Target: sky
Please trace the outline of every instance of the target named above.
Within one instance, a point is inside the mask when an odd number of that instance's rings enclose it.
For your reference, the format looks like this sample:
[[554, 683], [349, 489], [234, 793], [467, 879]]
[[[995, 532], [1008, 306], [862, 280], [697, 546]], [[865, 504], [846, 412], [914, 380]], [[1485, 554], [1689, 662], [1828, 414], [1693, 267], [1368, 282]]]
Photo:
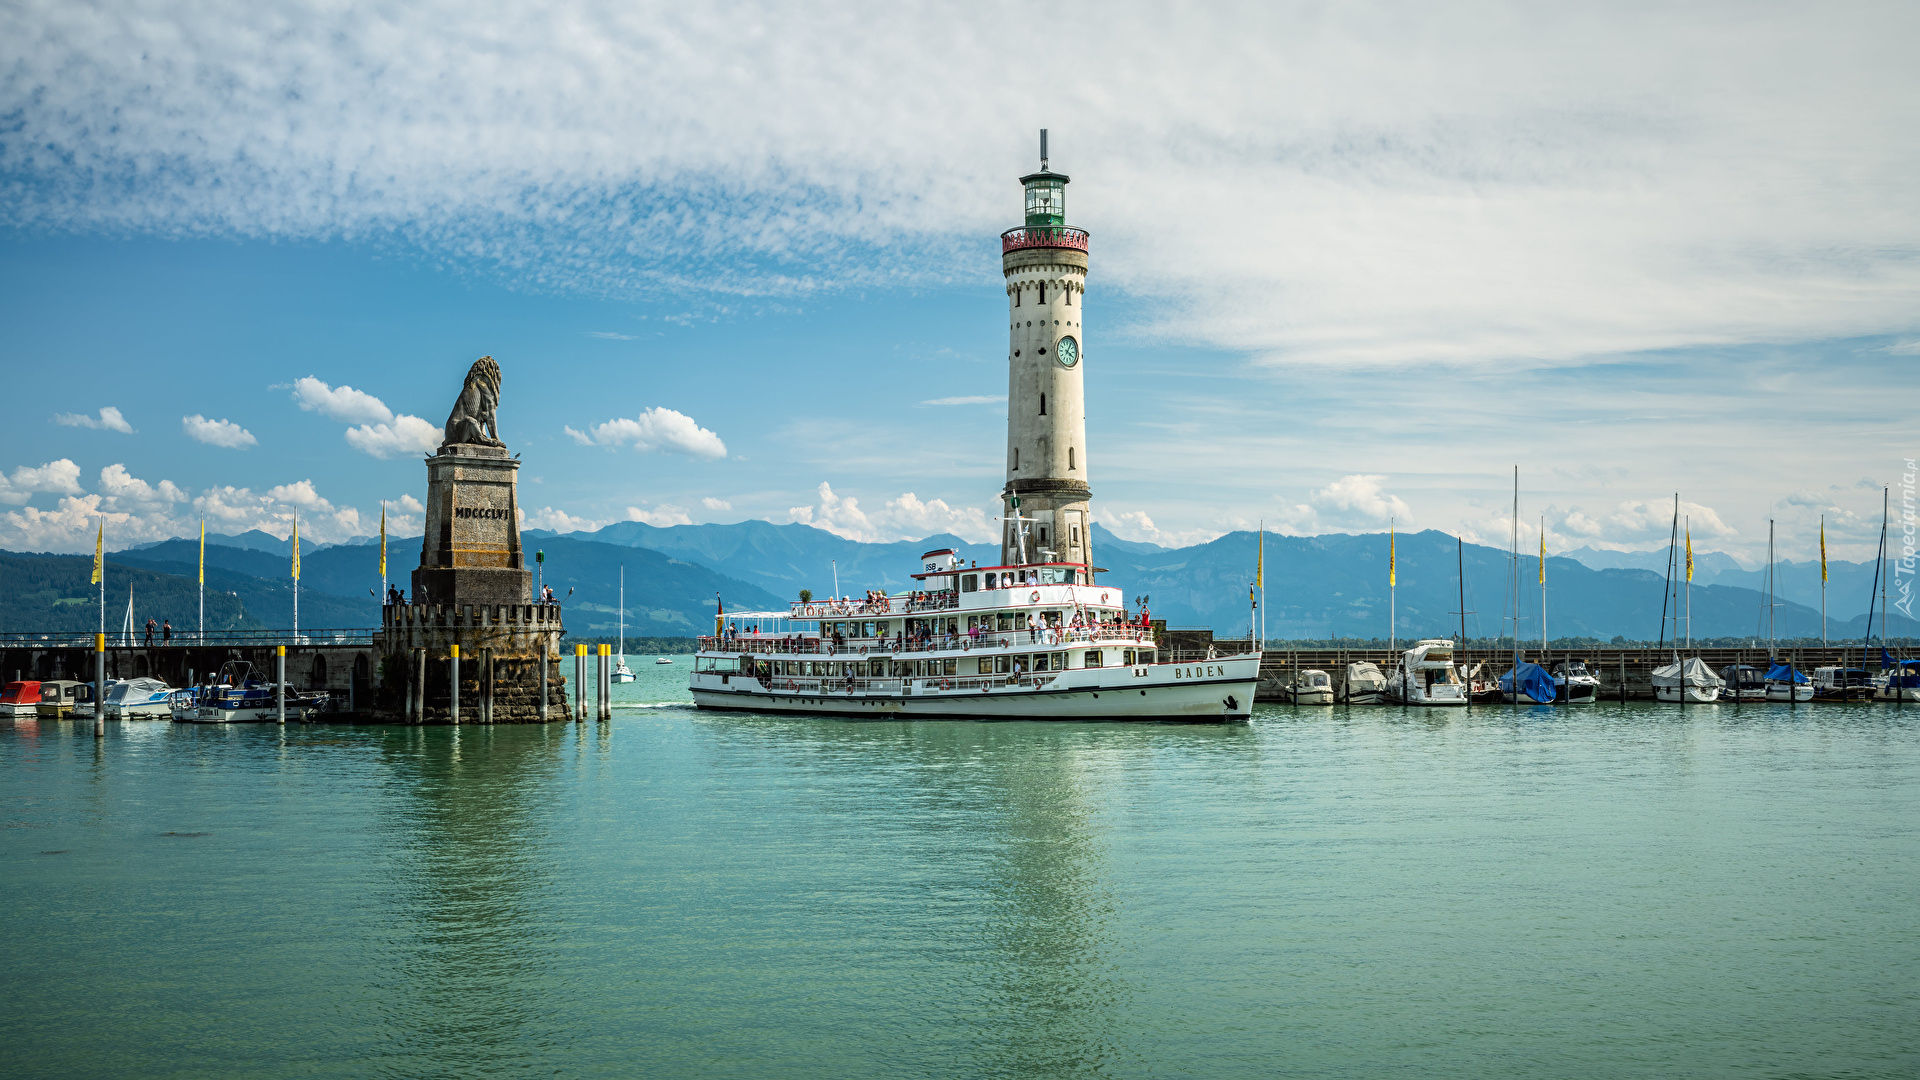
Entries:
[[0, 547], [85, 551], [103, 514], [110, 546], [255, 527], [334, 543], [374, 532], [384, 502], [395, 531], [418, 530], [423, 469], [469, 363], [491, 354], [504, 371], [501, 434], [521, 458], [526, 525], [569, 530], [615, 522], [804, 521], [861, 539], [991, 535], [1003, 468], [1007, 347], [994, 235], [1021, 222], [1018, 176], [1035, 168], [1042, 126], [1068, 186], [1068, 219], [1093, 234], [1084, 330], [1094, 514], [1124, 538], [1179, 545], [1258, 525], [1293, 533], [1433, 528], [1506, 544], [1519, 466], [1519, 543], [1555, 551], [1663, 547], [1677, 496], [1698, 546], [1756, 564], [1774, 519], [1781, 558], [1809, 558], [1823, 517], [1834, 557], [1872, 557], [1885, 485], [1899, 504], [1920, 447], [1920, 139], [1920, 9], [1910, 4], [1450, 4], [1046, 5], [989, 5], [145, 3], [22, 2], [0, 8], [0, 313], [12, 421], [0, 429]]

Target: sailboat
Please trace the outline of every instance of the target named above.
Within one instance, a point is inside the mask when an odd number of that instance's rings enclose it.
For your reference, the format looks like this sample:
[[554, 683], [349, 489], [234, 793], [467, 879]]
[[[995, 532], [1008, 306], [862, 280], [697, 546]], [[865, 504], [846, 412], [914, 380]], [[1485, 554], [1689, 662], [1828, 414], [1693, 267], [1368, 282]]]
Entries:
[[1765, 626], [1769, 643], [1769, 668], [1764, 677], [1765, 695], [1768, 701], [1796, 703], [1812, 701], [1814, 690], [1808, 677], [1798, 671], [1791, 661], [1782, 664], [1776, 654], [1775, 610], [1779, 605], [1776, 594], [1774, 521], [1769, 520], [1768, 562], [1764, 590]]
[[619, 645], [617, 662], [609, 677], [612, 683], [632, 683], [636, 678], [625, 663], [624, 648], [624, 564], [620, 566], [619, 589]]
[[[1651, 679], [1657, 702], [1703, 704], [1717, 702], [1725, 682], [1699, 657], [1683, 658], [1677, 647], [1673, 654], [1673, 663], [1652, 670]], [[1676, 492], [1663, 609], [1660, 642], [1664, 646], [1668, 620], [1667, 612], [1671, 603], [1676, 634], [1675, 645], [1679, 645], [1679, 626], [1682, 616], [1674, 590], [1674, 579], [1678, 552], [1680, 516]], [[1690, 624], [1687, 629], [1688, 648], [1690, 649]], [[1690, 609], [1690, 580], [1687, 601]]]

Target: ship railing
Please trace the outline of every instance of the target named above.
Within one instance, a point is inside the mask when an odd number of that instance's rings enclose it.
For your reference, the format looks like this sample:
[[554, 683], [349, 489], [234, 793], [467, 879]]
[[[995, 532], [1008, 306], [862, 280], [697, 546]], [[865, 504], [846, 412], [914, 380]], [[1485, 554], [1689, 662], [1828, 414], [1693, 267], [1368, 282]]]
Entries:
[[795, 602], [790, 605], [790, 619], [803, 621], [834, 620], [892, 616], [930, 611], [950, 610], [958, 607], [958, 592], [948, 591], [916, 593], [873, 600]]
[[758, 680], [764, 688], [799, 693], [857, 696], [863, 694], [897, 695], [957, 690], [986, 691], [1009, 689], [1041, 689], [1057, 679], [1056, 673], [1024, 673], [1019, 675], [896, 677], [879, 678], [861, 677], [856, 678], [768, 676]]
[[698, 638], [701, 649], [771, 656], [818, 656], [849, 657], [959, 651], [964, 652], [1082, 645], [1099, 647], [1116, 646], [1155, 646], [1150, 629], [1129, 625], [1097, 628], [1047, 628], [1031, 633], [1025, 630], [987, 632], [975, 637], [962, 633], [936, 635], [930, 639], [910, 640], [903, 637], [846, 639], [840, 643], [816, 637], [806, 637], [742, 634], [723, 642], [709, 635]]

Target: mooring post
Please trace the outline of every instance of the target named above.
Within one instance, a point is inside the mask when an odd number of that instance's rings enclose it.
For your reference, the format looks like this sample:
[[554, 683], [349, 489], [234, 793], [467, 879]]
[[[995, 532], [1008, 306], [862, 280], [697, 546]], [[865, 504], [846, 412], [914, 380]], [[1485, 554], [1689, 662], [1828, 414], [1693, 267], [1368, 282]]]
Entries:
[[548, 699], [549, 657], [546, 636], [542, 632], [540, 655], [538, 659], [539, 669], [538, 685], [539, 689], [539, 696], [536, 713], [538, 721], [545, 723], [548, 717]]
[[575, 657], [574, 698], [572, 711], [576, 722], [584, 722], [587, 717], [587, 704], [588, 696], [586, 676], [587, 667], [586, 658], [587, 645], [577, 643]]
[[105, 708], [104, 691], [106, 664], [106, 653], [105, 634], [96, 634], [96, 653], [94, 695], [94, 726], [93, 733], [96, 738], [104, 738], [104, 714]]
[[611, 645], [599, 644], [597, 651], [597, 672], [596, 685], [597, 707], [597, 719], [601, 721], [609, 721], [611, 717], [610, 686], [610, 666]]
[[450, 662], [450, 722], [456, 725], [460, 723], [460, 646], [456, 643], [451, 645]]
[[276, 650], [276, 714], [278, 723], [285, 724], [286, 718], [286, 645], [277, 645]]
[[480, 723], [490, 725], [493, 721], [494, 664], [494, 651], [490, 648], [483, 648], [480, 659], [480, 699], [479, 703]]

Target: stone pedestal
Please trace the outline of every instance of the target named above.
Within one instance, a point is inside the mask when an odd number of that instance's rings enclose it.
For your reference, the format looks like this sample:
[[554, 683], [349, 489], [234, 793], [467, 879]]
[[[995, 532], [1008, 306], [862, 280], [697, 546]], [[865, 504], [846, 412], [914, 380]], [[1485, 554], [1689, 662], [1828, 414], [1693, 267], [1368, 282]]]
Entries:
[[[466, 724], [561, 722], [570, 718], [559, 652], [563, 628], [559, 605], [462, 603], [386, 605], [383, 609], [379, 712], [383, 719], [404, 723], [444, 724], [451, 722], [452, 648], [460, 646], [460, 722]], [[547, 710], [543, 718], [540, 711], [540, 662], [544, 654], [547, 666]]]
[[532, 573], [525, 568], [517, 518], [516, 474], [520, 464], [502, 447], [467, 444], [444, 445], [438, 454], [428, 460], [428, 491], [421, 565], [411, 575], [415, 604], [526, 604], [531, 602]]

